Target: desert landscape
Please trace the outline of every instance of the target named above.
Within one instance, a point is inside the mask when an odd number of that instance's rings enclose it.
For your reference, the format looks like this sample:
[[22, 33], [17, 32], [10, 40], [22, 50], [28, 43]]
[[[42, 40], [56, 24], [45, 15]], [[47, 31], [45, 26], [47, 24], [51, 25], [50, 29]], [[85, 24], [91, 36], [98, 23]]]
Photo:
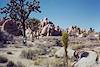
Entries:
[[[48, 36], [50, 37], [45, 37], [38, 39], [37, 38], [34, 42], [28, 41], [27, 42], [27, 46], [23, 46], [21, 39], [22, 40], [19, 36], [19, 39], [17, 36], [16, 42], [16, 44], [4, 44], [7, 46], [4, 48], [0, 48], [0, 66], [3, 67], [17, 67], [15, 66], [20, 67], [64, 67], [64, 57], [56, 57], [55, 53], [62, 48], [61, 37], [59, 36]], [[83, 49], [86, 50], [95, 50], [99, 55], [99, 59], [100, 57], [100, 41], [98, 40], [92, 40], [94, 41], [83, 39], [85, 38], [81, 38], [79, 42], [78, 38], [71, 38], [70, 42], [69, 43], [69, 47], [75, 50], [80, 47], [83, 51]], [[72, 67], [72, 65], [75, 61], [73, 59], [69, 59], [69, 67]], [[97, 66], [98, 67], [100, 66], [100, 58], [98, 62], [98, 63], [95, 67]], [[20, 40], [20, 42], [18, 41], [17, 40]], [[12, 66], [9, 66], [10, 65]]]
[[[51, 1], [43, 0], [0, 0], [0, 67], [100, 67], [100, 28], [99, 23], [100, 19], [100, 1], [91, 0], [78, 0], [74, 1], [64, 0], [49, 0]], [[39, 13], [37, 14], [34, 13]]]

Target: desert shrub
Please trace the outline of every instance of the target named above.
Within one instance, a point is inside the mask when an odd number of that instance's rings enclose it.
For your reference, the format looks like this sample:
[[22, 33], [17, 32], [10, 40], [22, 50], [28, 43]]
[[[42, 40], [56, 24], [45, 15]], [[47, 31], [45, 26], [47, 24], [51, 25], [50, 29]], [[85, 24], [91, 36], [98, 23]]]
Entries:
[[15, 65], [15, 67], [24, 67], [26, 66], [21, 63], [21, 62], [17, 62]]
[[20, 45], [14, 45], [15, 48], [22, 48], [22, 46]]
[[20, 62], [14, 63], [13, 61], [9, 61], [7, 65], [7, 67], [26, 67]]
[[9, 61], [7, 65], [7, 67], [14, 67], [15, 66], [14, 62], [10, 61]]
[[86, 37], [88, 34], [84, 32], [83, 35], [83, 37]]
[[28, 49], [29, 50], [24, 50], [22, 51], [20, 56], [23, 58], [34, 60], [36, 57], [36, 52], [35, 54], [34, 50]]
[[49, 63], [49, 67], [64, 67], [64, 59], [58, 58], [54, 58], [52, 59], [51, 59]]
[[43, 61], [43, 59], [39, 59], [35, 61], [34, 64], [35, 65], [40, 65]]
[[0, 63], [4, 63], [8, 62], [8, 59], [6, 57], [2, 56], [0, 56]]
[[46, 58], [40, 58], [36, 60], [35, 59], [34, 64], [35, 66], [48, 67], [49, 67], [49, 60]]
[[74, 44], [70, 46], [72, 47], [71, 48], [75, 50], [84, 48], [86, 46], [84, 45], [80, 44], [82, 45], [78, 44]]
[[3, 48], [7, 46], [4, 45], [4, 41], [0, 41], [0, 48]]

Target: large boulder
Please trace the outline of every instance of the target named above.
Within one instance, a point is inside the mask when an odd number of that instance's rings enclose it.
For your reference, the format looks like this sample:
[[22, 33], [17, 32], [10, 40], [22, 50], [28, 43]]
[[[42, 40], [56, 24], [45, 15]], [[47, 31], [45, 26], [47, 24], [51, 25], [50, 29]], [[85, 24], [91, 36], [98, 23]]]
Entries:
[[64, 47], [61, 47], [55, 54], [55, 56], [59, 58], [63, 58], [65, 54], [65, 52]]
[[[62, 47], [55, 53], [55, 57], [59, 58], [63, 58], [65, 56], [65, 52], [64, 47]], [[67, 48], [67, 54], [69, 58], [73, 58], [74, 53], [75, 51], [70, 48]]]
[[7, 43], [13, 43], [14, 41], [13, 40], [13, 36], [12, 35], [7, 33], [8, 32], [4, 32], [0, 31], [0, 47], [4, 47], [4, 44]]
[[2, 25], [2, 26], [1, 30], [6, 32], [10, 34], [17, 35], [18, 29], [17, 30], [17, 25], [15, 21], [11, 19], [9, 19], [5, 21]]

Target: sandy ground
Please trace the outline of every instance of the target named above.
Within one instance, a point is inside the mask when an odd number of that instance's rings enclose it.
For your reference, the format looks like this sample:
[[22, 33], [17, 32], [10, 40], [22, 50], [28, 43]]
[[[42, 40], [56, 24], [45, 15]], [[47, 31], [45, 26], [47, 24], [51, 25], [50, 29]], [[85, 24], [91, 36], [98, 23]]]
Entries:
[[[34, 64], [35, 61], [34, 60], [24, 59], [26, 58], [21, 58], [20, 55], [22, 51], [22, 50], [26, 50], [30, 48], [36, 48], [34, 46], [32, 47], [23, 46], [21, 43], [21, 46], [19, 42], [18, 44], [8, 44], [11, 45], [20, 45], [16, 48], [15, 46], [11, 46], [7, 48], [0, 48], [0, 55], [2, 55], [6, 57], [10, 60], [14, 61], [16, 64], [16, 62], [20, 62], [26, 66], [27, 67], [44, 67], [42, 66], [38, 66], [40, 65], [36, 66]], [[82, 49], [92, 50], [90, 49], [97, 51], [99, 55], [99, 59], [100, 57], [100, 41], [84, 41], [80, 40], [83, 41], [81, 43], [77, 40], [75, 40], [76, 42], [69, 43], [70, 46], [74, 45], [78, 45], [78, 46], [82, 45], [86, 46]], [[55, 40], [52, 39], [56, 39], [60, 40], [60, 37], [43, 37], [45, 38], [40, 38], [40, 40], [37, 40], [33, 43], [31, 44], [34, 45], [34, 43], [40, 42], [40, 44], [45, 43], [46, 44], [50, 44], [48, 42], [46, 43], [43, 41], [51, 40], [51, 42]], [[43, 61], [47, 61], [51, 59], [51, 58], [55, 58], [53, 57], [55, 56], [49, 57], [47, 53], [45, 56], [44, 54], [42, 58], [45, 57], [43, 58], [48, 57]], [[7, 54], [7, 52], [12, 52], [12, 54]], [[100, 64], [100, 58], [98, 63]], [[60, 47], [56, 46], [57, 49]], [[30, 41], [29, 45], [31, 43]], [[53, 47], [52, 45], [51, 47]], [[38, 59], [40, 59], [39, 57]], [[46, 65], [45, 67], [47, 67]]]

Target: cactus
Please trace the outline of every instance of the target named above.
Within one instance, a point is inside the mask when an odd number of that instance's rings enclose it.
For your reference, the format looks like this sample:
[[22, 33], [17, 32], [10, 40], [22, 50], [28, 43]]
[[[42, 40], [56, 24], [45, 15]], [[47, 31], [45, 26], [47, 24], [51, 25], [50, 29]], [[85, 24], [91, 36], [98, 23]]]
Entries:
[[68, 33], [67, 32], [63, 32], [62, 36], [62, 40], [63, 46], [65, 50], [65, 57], [66, 61], [65, 59], [66, 63], [65, 61], [66, 64], [66, 67], [68, 67], [68, 57], [67, 53], [68, 41]]

